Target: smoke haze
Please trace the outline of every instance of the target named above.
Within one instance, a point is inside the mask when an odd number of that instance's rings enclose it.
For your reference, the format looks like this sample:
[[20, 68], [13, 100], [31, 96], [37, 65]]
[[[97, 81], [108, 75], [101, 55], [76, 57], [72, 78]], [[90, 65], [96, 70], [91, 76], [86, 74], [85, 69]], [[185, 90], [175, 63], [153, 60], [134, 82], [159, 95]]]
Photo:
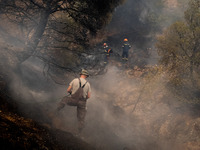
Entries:
[[[180, 129], [186, 127], [193, 129], [190, 124], [188, 125], [184, 124], [183, 119], [179, 116], [186, 114], [190, 110], [182, 110], [176, 111], [182, 106], [176, 101], [174, 101], [175, 97], [171, 96], [166, 98], [165, 95], [170, 95], [165, 88], [164, 75], [159, 77], [154, 80], [147, 83], [138, 78], [132, 78], [128, 74], [128, 70], [114, 66], [116, 64], [111, 64], [106, 67], [107, 71], [104, 75], [94, 76], [88, 79], [92, 87], [92, 96], [88, 101], [87, 106], [86, 125], [82, 135], [85, 141], [93, 145], [98, 149], [102, 149], [106, 150], [112, 149], [121, 150], [126, 148], [139, 150], [146, 149], [152, 150], [159, 149], [163, 150], [180, 148], [179, 144], [185, 137]], [[12, 87], [15, 94], [13, 95], [20, 97], [20, 110], [27, 115], [42, 123], [46, 123], [50, 124], [54, 127], [76, 134], [77, 130], [76, 107], [66, 106], [60, 113], [56, 118], [53, 114], [56, 107], [61, 98], [66, 95], [66, 92], [67, 84], [75, 77], [70, 75], [66, 81], [66, 85], [59, 85], [48, 81], [48, 89], [45, 91], [46, 87], [40, 87], [40, 90], [36, 90], [35, 84], [41, 85], [41, 81], [37, 79], [43, 79], [42, 69], [38, 66], [31, 67], [32, 73], [27, 75], [27, 69], [24, 76], [29, 77], [29, 80], [34, 79], [34, 84], [31, 86], [27, 84], [22, 84], [22, 77], [15, 78]], [[173, 121], [173, 125], [180, 124], [175, 129], [180, 130], [176, 134], [180, 135], [183, 137], [178, 139], [174, 137], [173, 140], [168, 139], [168, 136], [175, 136], [174, 128], [169, 129], [170, 126], [169, 121]], [[186, 133], [189, 131], [183, 131]]]
[[[92, 76], [88, 79], [92, 88], [92, 96], [88, 101], [87, 106], [86, 125], [82, 134], [83, 140], [93, 145], [98, 149], [109, 150], [113, 149], [116, 150], [166, 150], [171, 149], [173, 150], [191, 148], [195, 138], [199, 138], [200, 133], [199, 128], [200, 121], [198, 117], [190, 118], [191, 110], [182, 106], [182, 105], [166, 88], [165, 81], [169, 77], [164, 73], [153, 78], [147, 82], [135, 76], [130, 76], [130, 70], [125, 68], [125, 66], [117, 67], [116, 62], [113, 62], [105, 68], [106, 72], [104, 75]], [[50, 125], [56, 128], [76, 134], [77, 130], [76, 107], [66, 106], [57, 117], [53, 114], [57, 105], [63, 96], [67, 95], [66, 90], [69, 83], [73, 78], [78, 77], [78, 74], [67, 73], [63, 75], [62, 80], [57, 84], [47, 75], [47, 71], [43, 62], [36, 58], [30, 58], [21, 65], [21, 76], [14, 73], [10, 74], [12, 79], [10, 86], [10, 91], [19, 104], [19, 108], [21, 112], [44, 124]], [[156, 51], [153, 46], [155, 33], [146, 22], [149, 12], [154, 11], [154, 13], [162, 13], [171, 16], [175, 10], [170, 12], [168, 8], [162, 9], [156, 8], [151, 1], [128, 0], [123, 6], [118, 7], [109, 26], [107, 27], [108, 31], [113, 32], [114, 36], [107, 37], [107, 40], [114, 46], [116, 51], [120, 54], [121, 41], [124, 37], [128, 37], [131, 44], [135, 46], [134, 48], [140, 51], [146, 48], [152, 48], [151, 57], [146, 60], [147, 64], [156, 64], [158, 59]], [[159, 30], [164, 28], [167, 23], [158, 25]], [[145, 33], [141, 36], [139, 32], [146, 27]], [[130, 12], [125, 18], [123, 11]], [[174, 18], [168, 21], [169, 24], [174, 21]], [[133, 10], [137, 8], [143, 8], [137, 11]], [[176, 12], [183, 10], [176, 8]], [[177, 13], [178, 18], [183, 17]], [[4, 63], [2, 58], [0, 63]], [[110, 29], [114, 26], [113, 30]]]

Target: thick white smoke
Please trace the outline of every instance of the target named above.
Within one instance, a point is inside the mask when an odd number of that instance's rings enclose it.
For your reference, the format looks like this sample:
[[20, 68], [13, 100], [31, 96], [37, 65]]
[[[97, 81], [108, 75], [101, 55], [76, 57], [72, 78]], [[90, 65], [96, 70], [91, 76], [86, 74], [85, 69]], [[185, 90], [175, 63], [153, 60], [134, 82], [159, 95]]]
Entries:
[[[88, 78], [92, 88], [92, 97], [88, 100], [87, 105], [86, 126], [81, 135], [85, 141], [100, 149], [108, 150], [113, 149], [120, 150], [128, 148], [129, 149], [144, 150], [148, 148], [149, 150], [160, 149], [162, 150], [182, 148], [185, 142], [189, 141], [196, 136], [199, 136], [192, 131], [196, 131], [196, 127], [191, 122], [199, 122], [196, 119], [192, 120], [188, 115], [189, 109], [181, 109], [181, 103], [177, 102], [176, 98], [167, 91], [165, 87], [165, 80], [167, 76], [163, 74], [152, 78], [148, 82], [136, 77], [129, 75], [129, 70], [124, 68], [126, 66], [117, 67], [114, 61], [104, 69], [108, 70], [105, 74]], [[71, 75], [66, 78], [64, 85], [59, 85], [54, 83], [43, 76], [43, 65], [36, 63], [33, 60], [22, 66], [22, 76], [13, 76], [13, 83], [11, 84], [13, 96], [18, 99], [20, 111], [28, 116], [42, 123], [54, 128], [58, 128], [64, 131], [70, 132], [75, 135], [77, 132], [77, 128], [76, 107], [66, 106], [57, 117], [54, 113], [58, 103], [63, 96], [67, 95], [66, 90], [69, 82], [76, 77]], [[194, 133], [190, 136], [187, 136], [190, 132], [190, 131]], [[188, 122], [186, 125], [184, 119]]]

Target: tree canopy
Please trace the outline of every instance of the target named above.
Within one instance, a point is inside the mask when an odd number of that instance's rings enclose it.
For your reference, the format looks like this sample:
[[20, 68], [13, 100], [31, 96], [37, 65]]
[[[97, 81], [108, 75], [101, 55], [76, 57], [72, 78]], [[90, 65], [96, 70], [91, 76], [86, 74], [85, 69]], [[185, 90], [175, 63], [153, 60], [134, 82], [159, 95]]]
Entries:
[[199, 24], [200, 16], [200, 0], [191, 0], [188, 8], [185, 12], [185, 21], [180, 21], [173, 24], [162, 34], [164, 35], [159, 36], [157, 44], [158, 52], [161, 58], [160, 63], [164, 65], [168, 72], [170, 76], [170, 83], [178, 89], [180, 93], [178, 94], [183, 94], [184, 97], [186, 93], [190, 95], [195, 95], [195, 97], [199, 97], [198, 92], [200, 88], [200, 73], [199, 69], [200, 61], [200, 22]]
[[[10, 51], [17, 59], [16, 64], [20, 64], [26, 60], [31, 56], [37, 56], [44, 60], [45, 62], [58, 67], [59, 66], [67, 69], [66, 65], [70, 63], [70, 59], [77, 60], [74, 58], [78, 58], [80, 53], [88, 47], [89, 35], [91, 34], [93, 35], [107, 23], [110, 19], [115, 7], [116, 7], [124, 1], [122, 0], [92, 0], [45, 0], [0, 0], [0, 18], [4, 21], [0, 24], [1, 26], [1, 31], [12, 37], [13, 41], [11, 38], [2, 38], [3, 42], [13, 47]], [[21, 44], [16, 45], [16, 41]], [[77, 61], [73, 61], [76, 63]], [[61, 56], [63, 57], [56, 57]]]

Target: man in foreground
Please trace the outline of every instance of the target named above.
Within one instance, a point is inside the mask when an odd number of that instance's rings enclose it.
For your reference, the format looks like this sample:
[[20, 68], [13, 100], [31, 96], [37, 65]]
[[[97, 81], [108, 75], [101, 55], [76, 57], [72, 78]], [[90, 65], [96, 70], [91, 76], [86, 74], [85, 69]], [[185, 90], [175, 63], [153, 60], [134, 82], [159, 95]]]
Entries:
[[59, 104], [57, 108], [57, 112], [58, 111], [65, 107], [66, 104], [71, 106], [75, 106], [77, 107], [77, 111], [78, 127], [79, 133], [81, 132], [84, 127], [84, 122], [86, 114], [86, 105], [87, 99], [91, 97], [91, 90], [90, 83], [85, 79], [90, 76], [87, 70], [83, 69], [80, 74], [80, 78], [76, 78], [70, 82], [68, 89], [67, 87], [67, 92], [71, 94], [71, 96], [67, 96], [63, 97], [63, 98]]

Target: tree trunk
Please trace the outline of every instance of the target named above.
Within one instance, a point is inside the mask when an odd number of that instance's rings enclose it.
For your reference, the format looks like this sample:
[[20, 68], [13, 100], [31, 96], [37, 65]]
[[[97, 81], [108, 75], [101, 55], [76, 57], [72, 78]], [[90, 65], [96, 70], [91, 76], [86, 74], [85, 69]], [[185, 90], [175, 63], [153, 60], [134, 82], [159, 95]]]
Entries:
[[31, 38], [28, 42], [25, 48], [24, 47], [24, 51], [18, 55], [19, 63], [20, 64], [27, 60], [29, 57], [33, 55], [36, 50], [39, 43], [42, 37], [46, 27], [50, 13], [49, 11], [43, 10], [42, 10], [40, 14], [40, 18], [37, 26], [34, 33], [33, 34]]

